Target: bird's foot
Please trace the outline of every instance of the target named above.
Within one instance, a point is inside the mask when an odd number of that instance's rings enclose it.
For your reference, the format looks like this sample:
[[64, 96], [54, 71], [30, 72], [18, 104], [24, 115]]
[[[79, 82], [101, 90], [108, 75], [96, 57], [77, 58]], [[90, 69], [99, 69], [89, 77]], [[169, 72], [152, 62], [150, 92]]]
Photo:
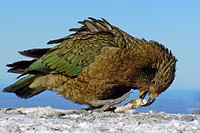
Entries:
[[91, 101], [90, 104], [91, 105], [90, 109], [93, 109], [91, 110], [101, 112], [105, 111], [112, 110], [112, 111], [116, 108], [113, 106], [120, 103], [130, 96], [130, 92], [127, 93], [120, 97], [116, 99], [104, 100], [99, 100]]

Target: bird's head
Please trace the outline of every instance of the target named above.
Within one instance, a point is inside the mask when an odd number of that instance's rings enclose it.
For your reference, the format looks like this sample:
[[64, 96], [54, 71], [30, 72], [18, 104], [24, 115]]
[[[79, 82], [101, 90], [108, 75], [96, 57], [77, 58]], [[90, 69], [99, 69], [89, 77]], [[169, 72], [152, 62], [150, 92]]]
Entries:
[[[149, 98], [146, 104], [142, 106], [147, 106], [153, 103], [158, 95], [165, 91], [172, 83], [175, 77], [176, 65], [176, 59], [169, 50], [162, 45], [154, 41], [149, 44], [144, 45], [143, 48], [141, 46], [142, 52], [146, 54], [142, 56], [141, 61], [141, 62], [144, 62], [139, 69], [139, 72], [135, 84], [136, 82], [136, 88], [138, 88], [140, 92], [140, 96], [138, 96], [142, 99], [144, 99], [147, 94], [149, 94]], [[144, 61], [142, 61], [142, 60], [146, 60]]]

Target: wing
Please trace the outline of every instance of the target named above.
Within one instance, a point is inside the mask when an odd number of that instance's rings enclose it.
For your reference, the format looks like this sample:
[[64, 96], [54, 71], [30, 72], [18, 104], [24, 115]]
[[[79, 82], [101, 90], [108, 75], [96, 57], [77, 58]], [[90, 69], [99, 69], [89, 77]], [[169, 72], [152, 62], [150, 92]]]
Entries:
[[101, 49], [106, 46], [114, 47], [116, 45], [114, 41], [114, 37], [111, 33], [103, 31], [95, 32], [91, 32], [91, 31], [84, 34], [79, 34], [79, 33], [71, 35], [65, 38], [64, 40], [60, 39], [50, 42], [56, 42], [56, 43], [62, 40], [61, 43], [50, 50], [37, 61], [35, 62], [31, 65], [30, 66], [28, 70], [31, 71], [49, 72], [49, 70], [52, 72], [62, 73], [62, 74], [70, 76], [75, 76], [79, 74], [83, 68], [87, 66], [92, 62], [93, 62], [95, 56], [99, 54], [100, 54]]
[[24, 60], [15, 62], [11, 64], [10, 64], [5, 65], [11, 68], [7, 71], [9, 72], [16, 73], [24, 75], [26, 72], [27, 74], [27, 68], [32, 64], [35, 62], [45, 54], [46, 54], [49, 49], [50, 51], [50, 48], [40, 48], [36, 49], [32, 49], [23, 51], [19, 51], [20, 54], [25, 56], [35, 58], [31, 60]]
[[122, 48], [126, 47], [127, 41], [126, 43], [126, 38], [130, 36], [118, 28], [113, 26], [106, 21], [105, 19], [99, 20], [97, 20], [93, 18], [88, 18], [91, 20], [86, 20], [78, 22], [83, 25], [82, 27], [78, 28], [74, 28], [70, 29], [70, 31], [74, 31], [75, 33], [63, 38], [58, 39], [54, 40], [48, 42], [48, 44], [59, 43], [61, 43], [60, 44], [51, 49], [44, 55], [30, 66], [28, 69], [28, 71], [52, 72], [61, 73], [65, 75], [71, 76], [75, 76], [79, 74], [82, 70], [83, 68], [87, 66], [92, 62], [93, 62], [95, 56], [99, 55], [102, 48], [105, 47], [117, 47]]
[[70, 39], [68, 39], [64, 40], [61, 44], [50, 50], [50, 51], [47, 55], [43, 56], [41, 60], [42, 60], [45, 65], [52, 70], [54, 70], [57, 72], [62, 73], [69, 76], [76, 76], [84, 67], [89, 65], [93, 61], [95, 56], [99, 54], [100, 54], [101, 49], [106, 46], [113, 46], [113, 40], [112, 35], [106, 34], [104, 34], [100, 33], [102, 34], [97, 34], [87, 35], [87, 37], [80, 36], [76, 36]]

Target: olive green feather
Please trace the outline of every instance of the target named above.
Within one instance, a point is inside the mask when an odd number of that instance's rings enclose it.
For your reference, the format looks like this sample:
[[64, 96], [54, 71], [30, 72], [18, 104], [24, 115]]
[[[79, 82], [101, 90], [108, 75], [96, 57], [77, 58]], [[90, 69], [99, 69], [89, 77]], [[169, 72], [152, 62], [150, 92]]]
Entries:
[[74, 32], [73, 34], [57, 39], [49, 41], [48, 44], [52, 44], [56, 43], [57, 45], [51, 48], [32, 49], [30, 50], [21, 51], [20, 54], [33, 58], [29, 61], [25, 60], [6, 65], [11, 68], [7, 71], [20, 74], [20, 80], [2, 90], [5, 92], [13, 92], [18, 96], [24, 98], [28, 98], [38, 94], [46, 90], [50, 90], [58, 92], [59, 94], [68, 99], [81, 104], [87, 104], [92, 107], [113, 108], [114, 104], [119, 103], [127, 97], [122, 97], [132, 89], [140, 89], [139, 98], [144, 99], [147, 93], [150, 96], [148, 102], [142, 106], [147, 106], [154, 102], [156, 97], [170, 86], [174, 79], [176, 68], [176, 59], [169, 50], [162, 45], [155, 41], [147, 41], [144, 39], [139, 39], [132, 36], [117, 27], [114, 26], [104, 19], [98, 20], [89, 16], [89, 19], [77, 22], [82, 25], [78, 28], [71, 28], [70, 31]]
[[46, 90], [45, 89], [45, 88], [36, 89], [32, 88], [29, 87], [29, 86], [33, 81], [36, 77], [35, 75], [29, 75], [27, 76], [26, 76], [22, 78], [13, 84], [7, 87], [2, 91], [5, 92], [12, 92], [16, 94], [18, 96], [22, 98], [29, 98], [38, 94]]
[[93, 62], [95, 57], [100, 54], [103, 47], [118, 47], [123, 48], [129, 45], [127, 42], [129, 37], [134, 38], [118, 28], [113, 26], [104, 19], [100, 20], [94, 19], [96, 18], [88, 17], [90, 18], [87, 20], [77, 22], [82, 25], [80, 28], [72, 28], [69, 30], [75, 32], [75, 33], [65, 37], [58, 39], [49, 41], [48, 44], [59, 43], [58, 45], [52, 48], [34, 49], [27, 50], [19, 52], [22, 55], [35, 58], [34, 60], [30, 61], [19, 61], [13, 65], [7, 66], [12, 67], [8, 70], [11, 72], [15, 72], [21, 74], [19, 77], [23, 76], [27, 74], [35, 74], [40, 75], [52, 73], [60, 73], [67, 76], [77, 76], [84, 68], [88, 66]]

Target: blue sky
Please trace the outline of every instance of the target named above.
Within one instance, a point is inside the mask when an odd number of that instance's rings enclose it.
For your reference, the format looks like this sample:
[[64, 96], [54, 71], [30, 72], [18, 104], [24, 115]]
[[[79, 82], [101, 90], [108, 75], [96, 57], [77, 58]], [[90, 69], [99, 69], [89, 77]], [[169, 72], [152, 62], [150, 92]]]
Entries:
[[174, 88], [200, 88], [200, 1], [198, 0], [185, 1], [177, 0], [157, 0], [152, 1], [138, 0], [128, 0], [124, 1], [118, 0], [104, 0], [100, 1], [90, 0], [79, 1], [71, 0], [61, 0], [57, 1], [53, 0], [44, 0], [40, 1], [30, 0], [2, 0], [0, 6], [0, 14], [1, 18], [0, 25], [0, 47], [1, 45], [0, 54], [1, 59], [0, 64], [0, 84], [9, 84], [15, 81], [16, 74], [8, 74], [5, 64], [18, 60], [27, 59], [27, 58], [20, 56], [17, 51], [40, 47], [48, 47], [46, 43], [50, 40], [62, 37], [71, 33], [67, 29], [78, 26], [77, 21], [85, 19], [89, 16], [100, 18], [102, 17], [106, 19], [112, 24], [122, 29], [135, 37], [142, 38], [149, 40], [155, 40], [163, 44], [171, 50], [178, 60], [176, 78], [172, 86]]

